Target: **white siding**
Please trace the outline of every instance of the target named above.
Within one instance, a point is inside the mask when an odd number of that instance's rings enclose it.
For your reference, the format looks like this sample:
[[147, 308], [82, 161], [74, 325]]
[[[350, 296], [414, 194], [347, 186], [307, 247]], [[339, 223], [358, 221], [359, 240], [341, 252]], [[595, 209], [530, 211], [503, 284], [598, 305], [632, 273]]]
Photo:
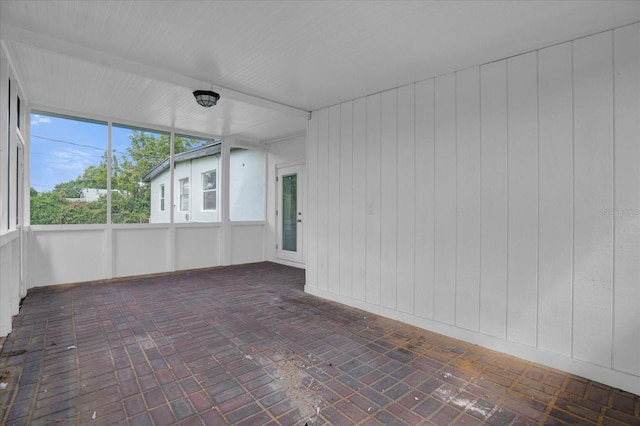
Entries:
[[615, 287], [614, 291], [613, 368], [640, 376], [640, 269], [638, 265], [640, 257], [640, 194], [638, 187], [640, 177], [640, 24], [614, 31], [614, 87], [615, 147], [614, 156], [615, 204], [614, 265]]
[[508, 216], [507, 197], [508, 186], [507, 179], [507, 77], [506, 61], [500, 61], [480, 67], [481, 79], [481, 157], [480, 161], [481, 175], [481, 270], [480, 311], [480, 332], [498, 338], [506, 338], [507, 268], [507, 250]]
[[507, 63], [508, 73], [507, 89], [508, 93], [508, 223], [507, 330], [507, 339], [531, 346], [536, 346], [537, 310], [538, 194], [538, 165], [537, 68], [537, 51], [509, 59]]
[[[340, 293], [327, 292], [330, 251], [339, 245], [327, 231], [326, 216], [307, 225], [326, 236], [307, 264], [308, 276], [318, 276], [318, 282], [307, 282], [307, 291], [439, 332], [510, 353], [638, 393], [640, 389], [639, 298], [640, 256], [640, 61], [638, 24], [402, 87], [339, 105], [353, 113], [332, 114], [329, 109], [316, 110], [321, 138], [308, 138], [308, 151], [321, 153], [320, 157], [309, 156], [310, 188], [321, 187], [332, 202], [331, 211], [342, 212], [345, 202], [354, 219], [340, 221], [340, 236], [352, 235], [352, 242], [340, 245], [341, 269], [350, 260], [353, 280], [350, 287], [340, 287]], [[344, 166], [327, 189], [325, 183], [333, 171], [326, 152], [352, 150], [353, 175]], [[351, 185], [353, 198], [341, 197], [332, 189]]]
[[572, 43], [565, 43], [560, 45], [540, 51], [538, 64], [539, 98], [539, 254], [538, 344], [541, 349], [553, 351], [566, 356], [571, 356], [573, 260], [573, 127], [572, 116], [573, 112], [572, 99]]
[[450, 74], [435, 79], [435, 214], [435, 291], [434, 296], [435, 304], [434, 317], [436, 321], [452, 324], [455, 322], [456, 274], [457, 207], [456, 198], [457, 173], [456, 160], [456, 97], [455, 74]]
[[457, 116], [457, 220], [458, 225], [457, 236], [457, 257], [456, 272], [458, 287], [464, 290], [456, 292], [456, 326], [477, 331], [479, 327], [480, 285], [480, 254], [481, 180], [480, 157], [481, 153], [480, 136], [480, 79], [479, 68], [473, 68], [456, 74], [457, 84], [456, 98]]
[[415, 209], [415, 252], [414, 313], [419, 317], [433, 319], [434, 311], [434, 265], [435, 249], [434, 244], [435, 238], [435, 187], [434, 160], [435, 156], [434, 131], [434, 107], [435, 103], [434, 90], [434, 79], [415, 84], [415, 166], [415, 194], [416, 200]]
[[574, 231], [574, 280], [573, 357], [602, 366], [610, 367], [612, 356], [613, 232], [614, 217], [602, 214], [613, 209], [613, 123], [612, 32], [606, 32], [574, 42], [573, 56], [574, 108]]

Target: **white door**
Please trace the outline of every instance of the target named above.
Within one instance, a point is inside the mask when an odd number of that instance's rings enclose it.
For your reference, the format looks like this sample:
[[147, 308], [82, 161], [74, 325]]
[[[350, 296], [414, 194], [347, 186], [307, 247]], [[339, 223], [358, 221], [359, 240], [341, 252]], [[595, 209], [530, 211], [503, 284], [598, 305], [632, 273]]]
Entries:
[[300, 165], [277, 168], [277, 175], [278, 201], [276, 213], [277, 229], [277, 237], [276, 254], [277, 258], [294, 262], [303, 263], [303, 176], [304, 166]]

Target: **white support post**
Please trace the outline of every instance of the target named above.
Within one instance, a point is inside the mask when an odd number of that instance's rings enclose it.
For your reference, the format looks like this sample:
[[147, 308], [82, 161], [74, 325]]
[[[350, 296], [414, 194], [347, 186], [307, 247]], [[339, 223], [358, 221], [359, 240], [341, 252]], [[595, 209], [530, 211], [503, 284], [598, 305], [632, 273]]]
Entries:
[[9, 66], [8, 61], [0, 50], [0, 234], [8, 231], [7, 227], [8, 221], [8, 208], [7, 204], [8, 194], [8, 177], [7, 173], [8, 163], [8, 151], [7, 153], [9, 123], [8, 122], [8, 97], [9, 87], [8, 83], [9, 79]]
[[220, 238], [221, 244], [220, 250], [221, 256], [221, 261], [222, 265], [230, 265], [232, 262], [232, 230], [230, 220], [230, 149], [233, 139], [231, 138], [223, 138], [221, 145], [221, 162], [220, 166], [221, 172], [221, 217], [220, 215], [221, 224], [222, 238]]

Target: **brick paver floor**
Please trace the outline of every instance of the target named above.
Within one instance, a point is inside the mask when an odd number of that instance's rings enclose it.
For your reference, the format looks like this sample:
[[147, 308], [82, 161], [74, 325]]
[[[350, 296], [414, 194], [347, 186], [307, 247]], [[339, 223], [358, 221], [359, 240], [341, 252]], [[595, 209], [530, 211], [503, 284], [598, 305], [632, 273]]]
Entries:
[[307, 295], [303, 291], [304, 271], [270, 263], [260, 263], [160, 276], [43, 288], [30, 291], [14, 323], [14, 330], [3, 345], [0, 360], [0, 383], [1, 424], [194, 425], [292, 425], [517, 424], [640, 424], [640, 397], [610, 387]]

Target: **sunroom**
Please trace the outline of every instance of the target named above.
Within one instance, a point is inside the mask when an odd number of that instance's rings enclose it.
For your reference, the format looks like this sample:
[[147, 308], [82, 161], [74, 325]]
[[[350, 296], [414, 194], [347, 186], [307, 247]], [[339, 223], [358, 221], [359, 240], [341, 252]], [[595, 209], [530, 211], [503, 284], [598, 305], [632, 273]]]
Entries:
[[[304, 269], [306, 293], [640, 394], [640, 41], [640, 3], [636, 1], [452, 2], [231, 2], [1, 1], [0, 6], [0, 336], [8, 336], [27, 290], [48, 286], [161, 274], [267, 261]], [[219, 98], [214, 106], [201, 106], [193, 91], [215, 92]]]

